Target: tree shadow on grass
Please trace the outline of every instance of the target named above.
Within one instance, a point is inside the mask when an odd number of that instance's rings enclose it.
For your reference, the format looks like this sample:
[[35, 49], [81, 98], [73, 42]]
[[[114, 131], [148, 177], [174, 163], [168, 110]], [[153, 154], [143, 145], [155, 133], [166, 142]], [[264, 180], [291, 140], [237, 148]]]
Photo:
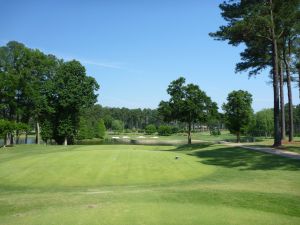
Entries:
[[241, 170], [272, 170], [276, 169], [285, 170], [296, 171], [300, 170], [300, 160], [287, 158], [270, 154], [252, 151], [236, 147], [223, 147], [215, 149], [195, 151], [188, 154], [201, 158], [201, 163], [205, 164], [210, 165], [220, 166], [230, 168], [238, 168]]
[[196, 150], [200, 150], [208, 147], [214, 144], [214, 143], [207, 142], [203, 142], [203, 143], [194, 144], [188, 145], [189, 144], [183, 145], [181, 145], [176, 148], [177, 149], [173, 149], [170, 151], [176, 151], [174, 152], [180, 151], [184, 152], [184, 151], [188, 152]]

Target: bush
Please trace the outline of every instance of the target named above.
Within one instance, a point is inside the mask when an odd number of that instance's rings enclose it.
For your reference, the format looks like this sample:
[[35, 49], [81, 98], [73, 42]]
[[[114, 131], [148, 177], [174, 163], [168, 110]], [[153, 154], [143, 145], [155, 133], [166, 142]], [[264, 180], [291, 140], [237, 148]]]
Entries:
[[113, 120], [112, 125], [112, 130], [119, 133], [123, 132], [124, 126], [123, 122], [119, 120]]
[[105, 123], [103, 119], [100, 119], [98, 125], [98, 132], [99, 130], [98, 135], [98, 137], [102, 139], [106, 138], [105, 137], [106, 130]]
[[146, 134], [150, 135], [156, 133], [157, 130], [155, 125], [151, 124], [149, 125], [147, 125], [145, 129]]
[[164, 125], [161, 125], [158, 129], [158, 134], [162, 136], [168, 136], [172, 134], [172, 127]]
[[43, 141], [47, 144], [48, 140], [51, 140], [53, 137], [53, 128], [51, 124], [48, 120], [46, 120], [41, 123], [41, 129], [40, 134], [41, 136]]
[[177, 127], [172, 127], [171, 130], [172, 130], [172, 134], [176, 134], [179, 133], [179, 128]]
[[214, 128], [210, 128], [210, 134], [214, 136], [222, 135], [221, 134], [220, 129], [217, 127], [212, 127]]

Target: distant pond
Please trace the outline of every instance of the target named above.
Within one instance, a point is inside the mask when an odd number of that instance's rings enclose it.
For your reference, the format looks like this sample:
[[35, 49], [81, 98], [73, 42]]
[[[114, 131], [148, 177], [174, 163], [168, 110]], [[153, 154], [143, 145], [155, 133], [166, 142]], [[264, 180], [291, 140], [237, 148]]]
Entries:
[[[35, 142], [35, 137], [28, 137], [27, 140], [27, 144], [34, 144]], [[25, 139], [26, 138], [23, 137], [19, 138], [19, 144], [25, 144]], [[4, 140], [2, 139], [0, 139], [0, 145], [3, 145], [4, 144]]]

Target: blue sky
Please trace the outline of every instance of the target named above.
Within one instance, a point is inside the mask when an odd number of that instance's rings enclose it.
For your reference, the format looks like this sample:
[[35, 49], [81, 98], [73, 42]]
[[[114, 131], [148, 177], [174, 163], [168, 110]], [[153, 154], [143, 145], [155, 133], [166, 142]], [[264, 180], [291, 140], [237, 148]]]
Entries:
[[[166, 90], [169, 83], [180, 76], [184, 76], [188, 82], [196, 83], [220, 106], [225, 101], [229, 91], [241, 89], [249, 91], [253, 96], [253, 107], [255, 111], [268, 107], [272, 107], [272, 87], [266, 70], [262, 75], [249, 79], [246, 73], [234, 74], [235, 63], [239, 61], [239, 54], [243, 47], [231, 47], [225, 42], [218, 42], [209, 37], [208, 33], [217, 30], [220, 25], [224, 24], [218, 6], [221, 0], [172, 0], [134, 0], [62, 1], [28, 1], [0, 0], [1, 5], [0, 24], [1, 28], [0, 43], [2, 45], [11, 40], [19, 41], [31, 48], [37, 48], [47, 53], [51, 53], [66, 60], [77, 59], [86, 67], [88, 75], [95, 77], [101, 87], [99, 93], [98, 102], [105, 106], [111, 106], [135, 108], [156, 108], [160, 101], [168, 98]], [[299, 104], [298, 92], [294, 87], [294, 103]]]

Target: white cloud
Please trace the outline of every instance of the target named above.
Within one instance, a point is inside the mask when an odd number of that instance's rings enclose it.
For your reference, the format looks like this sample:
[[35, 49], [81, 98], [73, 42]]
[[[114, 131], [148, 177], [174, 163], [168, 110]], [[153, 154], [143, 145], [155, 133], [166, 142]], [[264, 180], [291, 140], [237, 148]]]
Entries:
[[115, 63], [110, 63], [104, 62], [94, 61], [83, 59], [78, 59], [77, 57], [77, 60], [84, 64], [85, 64], [101, 67], [115, 69], [121, 69], [121, 66], [119, 64]]

